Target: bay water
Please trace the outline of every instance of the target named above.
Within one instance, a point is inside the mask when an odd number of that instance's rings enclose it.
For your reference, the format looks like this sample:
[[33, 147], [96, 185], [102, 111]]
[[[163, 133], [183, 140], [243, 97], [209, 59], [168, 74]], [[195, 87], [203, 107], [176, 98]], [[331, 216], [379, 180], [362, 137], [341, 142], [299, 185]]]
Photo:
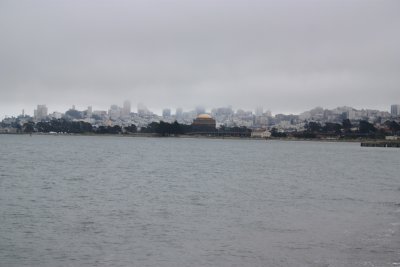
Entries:
[[210, 139], [196, 138], [157, 138], [94, 136], [58, 136], [0, 135], [0, 266], [273, 266], [400, 266], [400, 150], [393, 148], [364, 148], [358, 143]]

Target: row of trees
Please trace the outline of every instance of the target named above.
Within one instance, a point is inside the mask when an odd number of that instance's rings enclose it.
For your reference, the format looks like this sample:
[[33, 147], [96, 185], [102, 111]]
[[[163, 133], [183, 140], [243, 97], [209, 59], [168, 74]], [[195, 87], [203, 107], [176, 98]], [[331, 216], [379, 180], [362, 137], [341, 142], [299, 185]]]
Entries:
[[180, 135], [183, 134], [190, 132], [190, 125], [179, 124], [177, 121], [170, 123], [161, 121], [158, 123], [159, 122], [154, 122], [150, 123], [147, 127], [143, 127], [140, 131], [143, 133], [156, 133], [162, 136]]
[[[54, 119], [52, 120], [39, 122], [35, 124], [34, 122], [28, 122], [23, 125], [22, 131], [26, 133], [39, 132], [48, 133], [52, 132], [61, 133], [72, 133], [77, 134], [88, 133], [111, 134], [118, 134], [122, 132], [122, 128], [119, 126], [102, 126], [95, 128], [89, 123], [81, 121], [74, 121], [63, 119]], [[136, 126], [128, 126], [126, 132], [136, 132]]]
[[[89, 123], [81, 121], [74, 121], [63, 119], [54, 119], [50, 121], [44, 121], [36, 123], [30, 122], [25, 123], [22, 128], [22, 132], [29, 133], [36, 132], [51, 133], [49, 132], [64, 133], [71, 133], [78, 134], [85, 133], [108, 134], [120, 134], [124, 133], [129, 134], [137, 133], [138, 131], [137, 127], [133, 124], [129, 126], [123, 127], [117, 125], [113, 126], [104, 126], [94, 127]], [[189, 125], [179, 124], [178, 122], [170, 123], [160, 121], [162, 122], [152, 122], [146, 127], [140, 129], [140, 133], [151, 133], [158, 134], [162, 136], [178, 135], [191, 132], [191, 126]]]
[[[290, 136], [300, 138], [315, 138], [323, 136], [331, 136], [349, 138], [359, 137], [382, 138], [386, 135], [400, 135], [400, 124], [395, 121], [387, 121], [384, 125], [385, 127], [378, 129], [372, 124], [367, 121], [361, 120], [355, 127], [347, 118], [340, 123], [332, 123], [328, 122], [323, 125], [317, 122], [307, 122], [305, 125], [305, 130], [296, 132], [286, 133], [278, 131], [276, 128], [272, 128], [271, 133], [272, 137], [285, 137]], [[122, 127], [117, 125], [113, 126], [104, 126], [94, 127], [89, 123], [81, 121], [73, 121], [65, 119], [54, 119], [50, 121], [34, 123], [35, 122], [29, 122], [20, 127], [18, 131], [27, 133], [38, 132], [49, 133], [49, 132], [82, 134], [83, 133], [108, 134], [133, 134], [138, 132], [137, 127], [133, 124], [129, 126]], [[140, 133], [144, 133], [157, 134], [161, 136], [174, 136], [178, 135], [198, 133], [199, 131], [190, 125], [180, 124], [176, 121], [172, 123], [162, 121], [158, 122], [153, 122], [146, 126], [140, 129]], [[226, 127], [222, 126], [218, 129], [204, 131], [206, 132], [218, 135], [228, 135], [251, 136], [251, 130], [245, 127]]]
[[194, 127], [192, 125], [180, 124], [176, 121], [172, 123], [169, 123], [161, 121], [159, 122], [153, 122], [146, 127], [141, 128], [140, 132], [145, 133], [154, 133], [158, 134], [162, 136], [166, 136], [188, 134], [210, 134], [214, 135], [227, 136], [227, 135], [232, 136], [232, 135], [237, 136], [251, 136], [251, 129], [244, 127], [228, 127], [222, 126], [218, 129], [213, 129], [209, 127], [205, 127], [203, 128], [198, 126]]
[[[370, 134], [378, 133], [380, 130], [376, 128], [373, 124], [365, 120], [360, 120], [357, 126], [355, 131], [352, 130], [354, 126], [352, 124], [349, 119], [345, 119], [341, 124], [335, 123], [331, 123], [327, 122], [323, 127], [318, 123], [314, 122], [310, 122], [305, 125], [306, 131], [316, 133], [336, 134], [347, 133]], [[384, 129], [382, 133], [395, 134], [400, 131], [400, 124], [395, 121], [387, 121], [384, 123], [384, 127], [380, 129]]]
[[[86, 122], [80, 121], [71, 121], [63, 119], [58, 119], [60, 120], [53, 120], [46, 122], [39, 122], [36, 124], [36, 128], [38, 132], [55, 132], [76, 133], [83, 133], [92, 132], [93, 128], [91, 124]], [[32, 130], [31, 126], [29, 129]]]
[[[138, 132], [142, 133], [157, 134], [163, 136], [173, 136], [187, 134], [199, 133], [199, 128], [193, 128], [191, 125], [181, 124], [176, 121], [172, 123], [162, 121], [158, 122], [153, 122], [145, 127], [142, 127], [139, 132], [135, 124], [123, 127], [117, 125], [113, 126], [104, 126], [94, 127], [89, 123], [81, 121], [70, 121], [72, 120], [62, 119], [54, 119], [50, 121], [44, 121], [36, 123], [32, 122], [25, 123], [22, 128], [22, 132], [29, 133], [36, 132], [51, 133], [49, 132], [64, 133], [69, 133], [80, 134], [84, 133], [107, 134], [133, 134]], [[235, 133], [243, 135], [246, 134], [250, 137], [251, 130], [245, 127], [222, 127], [219, 129], [211, 129], [207, 128], [202, 132], [224, 135]]]
[[307, 122], [304, 127], [306, 129], [303, 131], [291, 133], [285, 133], [279, 132], [275, 127], [271, 131], [271, 135], [274, 137], [287, 137], [288, 135], [299, 138], [316, 138], [322, 136], [333, 136], [345, 138], [367, 137], [372, 138], [383, 138], [387, 135], [400, 135], [400, 124], [395, 121], [386, 121], [384, 124], [385, 127], [378, 129], [372, 124], [367, 121], [363, 120], [359, 121], [358, 125], [352, 125], [351, 121], [347, 119], [342, 121], [342, 124], [338, 123], [332, 123], [328, 122], [322, 125], [318, 122]]

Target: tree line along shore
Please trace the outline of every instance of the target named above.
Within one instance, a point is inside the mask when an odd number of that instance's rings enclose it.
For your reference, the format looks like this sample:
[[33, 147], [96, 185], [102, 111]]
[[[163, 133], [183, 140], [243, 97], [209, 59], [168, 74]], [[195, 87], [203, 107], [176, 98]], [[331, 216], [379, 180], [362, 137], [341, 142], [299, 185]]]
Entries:
[[30, 121], [21, 125], [19, 124], [11, 125], [13, 131], [4, 131], [1, 133], [31, 134], [33, 133], [56, 134], [75, 134], [98, 135], [121, 135], [144, 136], [197, 136], [220, 137], [261, 137], [256, 132], [264, 131], [270, 133], [266, 136], [273, 139], [287, 139], [291, 140], [295, 139], [308, 140], [363, 140], [367, 139], [374, 140], [384, 140], [390, 137], [395, 138], [400, 135], [400, 123], [393, 120], [386, 121], [383, 126], [378, 128], [367, 121], [363, 120], [353, 123], [346, 119], [341, 123], [329, 123], [321, 124], [317, 122], [306, 122], [303, 131], [297, 131], [285, 132], [273, 127], [270, 129], [252, 129], [244, 127], [229, 127], [221, 126], [217, 128], [211, 128], [200, 129], [191, 125], [181, 124], [176, 121], [172, 123], [162, 121], [158, 122], [153, 122], [144, 127], [139, 128], [133, 124], [126, 126], [112, 125], [114, 126], [94, 126], [88, 122], [63, 119], [51, 119], [53, 120], [36, 122]]

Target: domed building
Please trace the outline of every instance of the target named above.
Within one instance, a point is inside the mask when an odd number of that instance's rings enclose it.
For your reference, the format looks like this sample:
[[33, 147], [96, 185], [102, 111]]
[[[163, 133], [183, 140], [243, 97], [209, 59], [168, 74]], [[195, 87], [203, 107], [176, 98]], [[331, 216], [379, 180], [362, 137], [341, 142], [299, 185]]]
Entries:
[[199, 114], [196, 119], [195, 118], [192, 124], [192, 129], [195, 131], [204, 132], [215, 131], [216, 127], [216, 122], [210, 115], [206, 114]]

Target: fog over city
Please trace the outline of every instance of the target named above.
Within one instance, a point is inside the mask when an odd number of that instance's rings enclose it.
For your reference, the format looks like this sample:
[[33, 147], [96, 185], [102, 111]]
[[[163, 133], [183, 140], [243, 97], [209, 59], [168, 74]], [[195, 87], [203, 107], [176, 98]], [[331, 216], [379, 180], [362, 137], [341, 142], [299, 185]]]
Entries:
[[255, 1], [210, 0], [160, 1], [151, 0], [135, 1], [101, 1], [97, 0], [77, 1], [57, 1], [51, 0], [23, 1], [1, 0], [0, 6], [0, 117], [20, 114], [23, 108], [27, 114], [32, 114], [37, 104], [46, 104], [50, 111], [64, 111], [74, 105], [80, 110], [90, 105], [97, 109], [106, 109], [112, 104], [120, 104], [125, 100], [130, 100], [133, 106], [141, 102], [156, 112], [164, 108], [192, 109], [200, 104], [207, 108], [227, 106], [252, 110], [259, 105], [275, 113], [299, 113], [317, 106], [332, 108], [345, 105], [354, 107], [388, 110], [391, 104], [400, 103], [400, 15], [400, 1], [337, 0], [331, 1]]

